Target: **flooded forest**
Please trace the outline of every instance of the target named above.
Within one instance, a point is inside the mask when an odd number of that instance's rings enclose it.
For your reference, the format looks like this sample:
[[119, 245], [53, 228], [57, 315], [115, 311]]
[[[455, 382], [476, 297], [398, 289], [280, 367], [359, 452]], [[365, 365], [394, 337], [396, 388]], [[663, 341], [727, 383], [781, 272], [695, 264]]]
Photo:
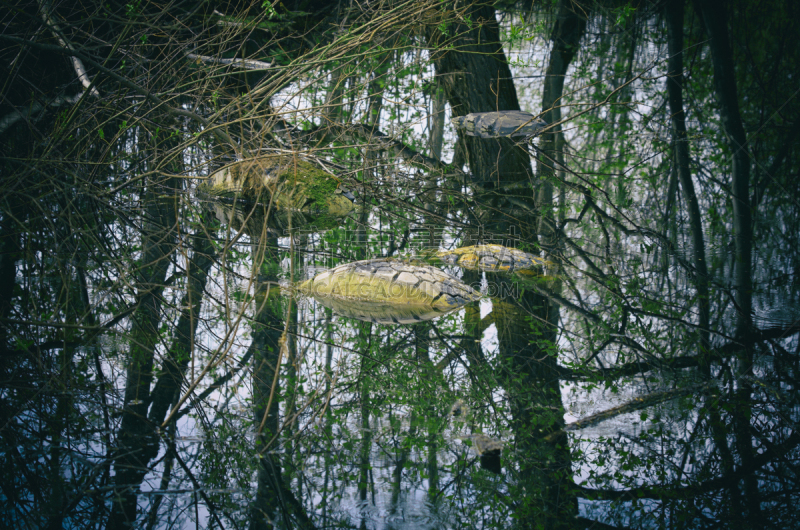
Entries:
[[433, 0], [3, 0], [0, 4], [0, 528], [25, 529], [786, 529], [800, 527], [800, 31], [800, 3], [790, 0], [499, 0], [455, 1]]

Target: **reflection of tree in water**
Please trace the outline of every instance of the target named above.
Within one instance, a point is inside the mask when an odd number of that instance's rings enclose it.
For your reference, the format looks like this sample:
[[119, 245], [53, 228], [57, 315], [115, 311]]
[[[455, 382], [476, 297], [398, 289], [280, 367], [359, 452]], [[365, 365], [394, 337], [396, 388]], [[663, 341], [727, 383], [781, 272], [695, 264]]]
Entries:
[[[480, 5], [433, 2], [305, 3], [302, 12], [285, 3], [240, 7], [179, 2], [168, 5], [16, 2], [2, 11], [0, 134], [0, 526], [17, 528], [106, 527], [364, 527], [695, 528], [797, 526], [796, 430], [798, 241], [796, 80], [798, 54], [793, 3], [775, 2], [754, 11], [748, 2], [631, 4]], [[414, 257], [454, 274], [471, 287], [487, 281], [490, 295], [436, 320], [403, 326], [350, 321], [307, 300], [287, 297], [296, 284], [328, 268], [362, 259]], [[513, 246], [542, 260], [545, 276], [482, 269], [436, 252], [485, 244]], [[195, 193], [200, 178], [219, 188], [228, 170], [256, 165], [248, 190], [268, 189], [260, 199], [231, 192], [224, 200]], [[503, 440], [499, 473], [479, 467], [479, 441]], [[471, 404], [471, 420], [458, 432], [446, 412], [457, 397]]]
[[253, 241], [262, 242], [254, 247], [254, 275], [257, 279], [254, 298], [257, 310], [254, 319], [252, 348], [254, 349], [253, 364], [253, 425], [255, 429], [255, 457], [257, 464], [257, 485], [256, 494], [250, 506], [250, 529], [272, 528], [277, 516], [284, 526], [312, 527], [304, 508], [284, 481], [279, 453], [279, 437], [282, 429], [279, 408], [282, 396], [279, 368], [288, 355], [288, 338], [284, 326], [286, 312], [278, 283], [279, 264], [277, 238], [264, 238], [262, 234], [250, 234]]

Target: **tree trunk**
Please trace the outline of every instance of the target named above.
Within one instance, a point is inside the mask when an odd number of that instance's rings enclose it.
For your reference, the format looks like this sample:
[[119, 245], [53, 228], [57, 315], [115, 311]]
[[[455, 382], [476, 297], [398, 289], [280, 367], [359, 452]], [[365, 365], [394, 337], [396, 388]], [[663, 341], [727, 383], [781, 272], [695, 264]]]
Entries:
[[[709, 39], [714, 73], [714, 84], [721, 120], [733, 158], [731, 182], [734, 219], [733, 225], [736, 254], [736, 271], [735, 278], [737, 313], [736, 337], [743, 346], [739, 359], [738, 374], [743, 375], [752, 374], [753, 365], [752, 334], [752, 255], [753, 235], [749, 185], [750, 175], [750, 161], [746, 137], [740, 112], [732, 50], [729, 42], [727, 9], [725, 3], [708, 0], [698, 0], [697, 4]], [[749, 466], [753, 459], [753, 442], [751, 434], [751, 414], [749, 405], [753, 389], [748, 382], [740, 380], [735, 393], [738, 406], [733, 415], [735, 430], [735, 443], [744, 467]], [[762, 524], [758, 481], [752, 473], [743, 477], [746, 505], [744, 517], [750, 527], [757, 528]]]
[[[255, 453], [258, 459], [257, 490], [250, 507], [250, 530], [269, 530], [273, 528], [273, 522], [280, 509], [286, 506], [280, 460], [270, 449], [279, 429], [280, 378], [279, 380], [281, 339], [283, 324], [280, 290], [277, 284], [279, 265], [276, 237], [253, 239], [261, 242], [262, 248], [253, 250], [254, 262], [253, 273], [256, 277], [255, 298], [256, 312], [253, 323], [254, 366], [253, 375], [253, 419], [256, 432]], [[263, 258], [259, 259], [259, 250], [263, 250]]]
[[150, 386], [152, 382], [155, 350], [160, 337], [159, 324], [161, 317], [162, 294], [174, 247], [178, 179], [168, 179], [162, 183], [153, 179], [148, 184], [145, 195], [146, 207], [144, 214], [142, 237], [142, 258], [137, 281], [137, 309], [134, 313], [126, 375], [126, 385], [121, 425], [118, 438], [118, 449], [115, 458], [114, 496], [112, 512], [108, 522], [108, 529], [134, 528], [137, 514], [137, 491], [147, 471], [150, 460], [157, 455], [158, 443], [153, 424], [147, 421], [147, 411], [150, 401]]
[[[564, 440], [545, 442], [540, 436], [563, 428], [563, 407], [560, 394], [555, 347], [555, 328], [548, 326], [550, 306], [546, 298], [527, 290], [515, 302], [495, 300], [493, 306], [500, 348], [501, 380], [511, 402], [512, 420], [518, 452], [518, 487], [524, 501], [517, 504], [515, 516], [522, 528], [566, 526], [577, 511], [577, 500], [571, 489], [572, 479], [569, 452]], [[513, 81], [501, 44], [494, 11], [489, 5], [471, 7], [468, 14], [476, 23], [470, 28], [461, 24], [455, 28], [456, 40], [454, 49], [434, 54], [433, 61], [455, 116], [497, 110], [520, 110]], [[533, 180], [528, 152], [506, 138], [488, 140], [467, 136], [459, 131], [459, 140], [465, 147], [472, 176], [488, 196], [479, 198], [486, 206], [481, 220], [489, 233], [502, 237], [513, 227], [525, 243], [536, 249], [538, 242], [538, 220], [531, 214], [513, 217], [503, 211], [503, 197], [513, 194], [520, 200], [533, 204]], [[512, 293], [512, 286], [499, 276], [492, 276], [499, 284], [500, 292]], [[551, 411], [561, 411], [539, 419], [539, 410]], [[550, 461], [555, 468], [542, 470], [541, 461]], [[553, 84], [563, 87], [563, 76]]]
[[[464, 24], [451, 25], [451, 33], [457, 35], [454, 49], [440, 51], [444, 36], [432, 31], [428, 38], [431, 48], [437, 48], [432, 57], [437, 75], [455, 117], [470, 113], [503, 110], [519, 110], [519, 104], [511, 73], [499, 37], [499, 31], [494, 9], [489, 5], [474, 5], [469, 8], [467, 13], [473, 22], [470, 28]], [[493, 215], [487, 224], [487, 229], [504, 234], [513, 226], [523, 224], [513, 217], [501, 214], [504, 205], [503, 196], [509, 194], [533, 204], [532, 186], [533, 176], [527, 151], [515, 145], [513, 140], [506, 138], [488, 140], [466, 135], [458, 130], [459, 140], [475, 183], [488, 193], [480, 199], [488, 203]], [[536, 243], [536, 226], [517, 226], [531, 243]], [[512, 183], [529, 183], [527, 189], [510, 191], [502, 189]]]
[[701, 213], [691, 174], [689, 148], [683, 105], [683, 31], [684, 9], [683, 0], [671, 0], [666, 6], [665, 11], [668, 29], [668, 49], [669, 55], [667, 81], [667, 87], [674, 139], [677, 173], [688, 210], [693, 244], [693, 262], [696, 272], [695, 282], [698, 299], [699, 325], [699, 357], [705, 374], [710, 375], [705, 357], [709, 347], [709, 320], [710, 310], [708, 288], [708, 275]]
[[[735, 281], [737, 310], [738, 314], [736, 337], [748, 344], [752, 321], [752, 218], [749, 192], [750, 176], [750, 160], [745, 133], [740, 113], [732, 51], [730, 47], [727, 23], [728, 19], [725, 3], [708, 0], [698, 0], [697, 4], [706, 30], [708, 34], [714, 72], [714, 82], [716, 97], [718, 101], [721, 121], [732, 153], [732, 186], [734, 221], [734, 236], [736, 252], [736, 270]], [[745, 372], [752, 372], [751, 354], [746, 354], [741, 369]]]
[[200, 314], [201, 305], [209, 271], [214, 261], [214, 246], [204, 228], [200, 226], [192, 239], [193, 253], [187, 267], [187, 275], [186, 292], [181, 302], [181, 312], [171, 346], [161, 368], [161, 373], [152, 392], [152, 405], [148, 417], [153, 424], [161, 425], [171, 405], [177, 402], [178, 396], [190, 359], [194, 354], [194, 339]]
[[[557, 124], [562, 118], [561, 106], [566, 72], [578, 49], [579, 42], [585, 31], [586, 19], [572, 10], [572, 2], [561, 0], [555, 25], [550, 38], [552, 46], [545, 78], [542, 105], [542, 118], [549, 124]], [[544, 160], [540, 159], [537, 168], [540, 184], [538, 198], [538, 205], [542, 212], [542, 216], [550, 217], [553, 203], [553, 183], [557, 146], [564, 144], [559, 141], [562, 134], [560, 125], [555, 125], [551, 131], [542, 135], [539, 147], [544, 156]], [[539, 234], [547, 246], [553, 245], [552, 224], [542, 219], [539, 225]]]

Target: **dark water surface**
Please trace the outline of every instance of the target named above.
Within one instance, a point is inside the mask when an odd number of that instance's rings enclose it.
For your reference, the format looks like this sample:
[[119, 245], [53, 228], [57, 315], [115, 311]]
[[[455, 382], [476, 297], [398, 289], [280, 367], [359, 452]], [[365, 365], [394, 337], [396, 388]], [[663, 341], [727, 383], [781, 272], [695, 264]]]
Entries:
[[[222, 2], [169, 2], [162, 14], [155, 2], [99, 3], [72, 13], [69, 2], [33, 2], [0, 11], [1, 71], [0, 126], [0, 527], [19, 529], [571, 529], [800, 529], [800, 240], [796, 9], [790, 1], [761, 9], [740, 1], [730, 18], [731, 36], [713, 33], [716, 19], [674, 9], [682, 2], [639, 4], [552, 2], [387, 2], [330, 2], [353, 10], [317, 19], [276, 2], [243, 2], [259, 16]], [[99, 95], [87, 88], [70, 53], [84, 58]], [[735, 46], [735, 73], [728, 75], [718, 47]], [[495, 16], [495, 3], [512, 14]]]
[[[591, 528], [734, 527], [743, 515], [763, 514], [788, 529], [795, 521], [797, 438], [794, 383], [798, 367], [792, 340], [772, 337], [753, 351], [751, 370], [741, 371], [740, 345], [722, 337], [706, 368], [679, 352], [683, 338], [670, 327], [687, 325], [678, 313], [642, 316], [627, 329], [611, 329], [598, 316], [615, 305], [587, 288], [590, 299], [557, 304], [549, 297], [563, 280], [586, 282], [579, 271], [559, 271], [553, 262], [515, 273], [481, 271], [467, 260], [433, 263], [429, 233], [419, 230], [393, 255], [392, 270], [422, 274], [432, 266], [475, 288], [477, 299], [447, 313], [418, 311], [405, 297], [374, 304], [338, 300], [336, 305], [301, 293], [294, 287], [338, 264], [388, 255], [391, 224], [365, 232], [351, 216], [338, 228], [297, 230], [294, 235], [264, 222], [266, 205], [240, 207], [197, 197], [206, 207], [186, 211], [203, 217], [194, 234], [171, 239], [180, 251], [169, 262], [157, 260], [145, 273], [182, 276], [166, 283], [158, 300], [168, 325], [154, 334], [145, 320], [92, 337], [86, 324], [72, 346], [69, 326], [55, 343], [37, 343], [42, 354], [20, 364], [8, 357], [10, 380], [4, 393], [5, 479], [6, 519], [19, 528], [30, 526], [26, 507], [43, 498], [62, 507], [65, 527], [90, 527], [109, 516], [122, 517], [127, 502], [141, 527], [455, 528]], [[121, 296], [120, 278], [94, 264], [85, 280], [54, 275], [63, 260], [83, 258], [54, 252], [50, 272], [38, 275], [24, 267], [18, 273], [27, 290], [77, 296], [76, 304], [129, 303], [141, 320], [148, 292]], [[439, 225], [439, 250], [487, 242], [455, 225]], [[132, 366], [129, 360], [148, 339], [155, 349], [154, 367]], [[144, 227], [150, 253], [157, 253], [163, 230]], [[172, 206], [154, 198], [152, 216], [168, 216]], [[136, 382], [149, 377], [150, 397], [139, 400]], [[525, 246], [511, 236], [488, 241], [511, 248]], [[677, 303], [681, 296], [648, 303]]]

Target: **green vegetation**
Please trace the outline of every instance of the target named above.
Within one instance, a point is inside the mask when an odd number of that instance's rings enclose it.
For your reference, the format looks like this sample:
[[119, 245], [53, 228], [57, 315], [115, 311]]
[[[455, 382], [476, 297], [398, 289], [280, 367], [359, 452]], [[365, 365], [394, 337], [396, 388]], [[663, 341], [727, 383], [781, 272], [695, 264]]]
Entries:
[[[796, 90], [800, 58], [797, 1], [542, 2], [443, 2], [438, 0], [197, 2], [6, 0], [0, 11], [0, 528], [392, 528], [785, 528], [798, 527], [800, 332], [800, 99]], [[363, 273], [358, 264], [398, 264], [396, 269]]]

